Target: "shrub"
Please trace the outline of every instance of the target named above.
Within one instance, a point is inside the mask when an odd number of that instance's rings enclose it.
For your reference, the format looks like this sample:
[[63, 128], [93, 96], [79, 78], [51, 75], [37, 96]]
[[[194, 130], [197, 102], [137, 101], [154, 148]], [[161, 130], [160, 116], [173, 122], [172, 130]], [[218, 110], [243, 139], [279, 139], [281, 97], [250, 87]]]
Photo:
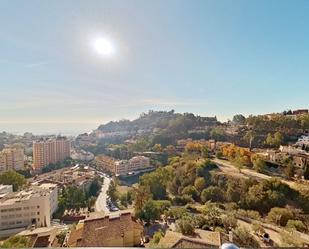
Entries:
[[287, 228], [294, 229], [300, 232], [305, 232], [307, 230], [306, 227], [302, 221], [298, 220], [288, 220], [288, 221], [286, 225]]
[[286, 226], [288, 220], [293, 219], [294, 215], [292, 211], [286, 208], [280, 208], [276, 207], [271, 209], [267, 216], [267, 220], [272, 223], [282, 226]]
[[196, 200], [198, 196], [198, 192], [194, 186], [188, 185], [190, 186], [185, 187], [182, 191], [182, 195], [188, 195], [192, 197], [192, 198]]
[[224, 215], [222, 218], [222, 223], [226, 232], [228, 233], [231, 229], [235, 229], [237, 226], [237, 219], [231, 214], [227, 214], [229, 215]]
[[233, 238], [235, 242], [238, 246], [243, 247], [257, 248], [259, 247], [259, 243], [258, 242], [250, 232], [250, 231], [242, 227], [239, 227], [234, 230], [233, 231]]
[[224, 193], [219, 187], [213, 186], [211, 186], [206, 189], [203, 190], [201, 194], [201, 199], [204, 203], [208, 201], [216, 202], [220, 202], [224, 201]]
[[184, 195], [180, 196], [175, 196], [172, 201], [174, 205], [185, 205], [189, 203], [193, 203], [194, 201], [191, 196], [187, 195]]
[[180, 219], [176, 222], [178, 230], [184, 235], [193, 235], [194, 233], [194, 225], [187, 219]]

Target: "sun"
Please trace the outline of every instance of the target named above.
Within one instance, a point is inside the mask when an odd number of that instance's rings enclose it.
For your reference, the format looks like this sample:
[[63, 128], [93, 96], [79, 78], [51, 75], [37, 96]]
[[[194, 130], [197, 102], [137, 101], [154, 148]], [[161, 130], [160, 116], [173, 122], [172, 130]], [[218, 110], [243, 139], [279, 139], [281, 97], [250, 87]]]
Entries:
[[110, 39], [106, 38], [95, 38], [93, 42], [93, 46], [95, 50], [99, 55], [106, 56], [110, 56], [114, 54], [115, 52], [115, 48], [113, 43]]

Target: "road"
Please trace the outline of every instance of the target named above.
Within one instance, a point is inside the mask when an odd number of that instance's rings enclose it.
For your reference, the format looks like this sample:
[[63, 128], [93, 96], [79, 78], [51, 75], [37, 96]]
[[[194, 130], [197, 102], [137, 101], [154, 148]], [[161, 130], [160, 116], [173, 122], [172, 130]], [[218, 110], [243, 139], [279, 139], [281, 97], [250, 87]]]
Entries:
[[107, 191], [109, 187], [111, 180], [109, 177], [104, 177], [104, 181], [102, 186], [101, 191], [96, 201], [95, 206], [95, 211], [98, 212], [104, 212], [105, 214], [109, 214], [110, 212], [108, 208], [106, 207], [107, 205]]
[[[241, 169], [241, 173], [238, 168], [228, 161], [217, 159], [213, 159], [212, 161], [216, 163], [220, 169], [222, 171], [231, 175], [233, 175], [237, 177], [247, 178], [251, 177], [267, 180], [273, 177], [271, 176], [260, 173], [257, 172], [253, 170], [245, 168]], [[297, 189], [297, 185], [295, 182], [287, 180], [281, 179], [281, 181], [285, 183], [291, 187], [292, 188]]]

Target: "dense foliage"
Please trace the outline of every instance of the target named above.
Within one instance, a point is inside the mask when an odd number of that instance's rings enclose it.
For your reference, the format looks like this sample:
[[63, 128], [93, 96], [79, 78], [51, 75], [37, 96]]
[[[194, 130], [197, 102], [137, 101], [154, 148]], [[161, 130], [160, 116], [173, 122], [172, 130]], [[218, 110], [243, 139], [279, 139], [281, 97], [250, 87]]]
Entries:
[[7, 185], [12, 185], [13, 187], [13, 191], [17, 191], [22, 188], [22, 186], [26, 184], [26, 180], [24, 176], [20, 174], [15, 171], [11, 170], [9, 170], [0, 175], [0, 184]]

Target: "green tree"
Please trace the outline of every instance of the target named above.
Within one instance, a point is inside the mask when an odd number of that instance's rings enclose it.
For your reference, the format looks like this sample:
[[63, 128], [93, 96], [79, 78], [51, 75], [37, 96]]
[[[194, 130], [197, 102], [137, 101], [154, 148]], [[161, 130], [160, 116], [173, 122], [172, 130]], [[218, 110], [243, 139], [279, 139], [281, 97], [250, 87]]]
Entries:
[[282, 134], [280, 132], [276, 132], [273, 136], [269, 133], [268, 134], [265, 143], [271, 146], [279, 147], [282, 144], [284, 139]]
[[233, 230], [233, 242], [235, 242], [238, 246], [248, 248], [258, 248], [260, 247], [258, 242], [250, 232], [250, 231], [243, 227], [237, 227], [237, 228]]
[[190, 221], [190, 220], [182, 218], [182, 219], [177, 220], [176, 224], [179, 231], [184, 235], [192, 235], [194, 234], [194, 230], [195, 230], [193, 225]]
[[223, 140], [223, 139], [225, 135], [225, 133], [223, 129], [218, 127], [215, 127], [211, 129], [210, 134], [211, 138], [217, 140]]
[[30, 247], [30, 238], [24, 236], [20, 236], [16, 235], [17, 236], [13, 236], [4, 241], [1, 245], [0, 243], [0, 248], [25, 248]]
[[252, 148], [252, 144], [256, 136], [256, 133], [252, 130], [249, 131], [248, 130], [243, 138], [247, 143], [248, 141], [250, 152]]
[[140, 219], [147, 223], [149, 223], [158, 219], [159, 219], [160, 215], [160, 211], [154, 200], [150, 200], [146, 202], [143, 208], [137, 215]]
[[0, 175], [0, 184], [7, 185], [12, 185], [13, 187], [13, 191], [17, 191], [21, 189], [23, 185], [27, 184], [26, 183], [26, 180], [24, 176], [12, 170], [9, 170]]
[[309, 180], [309, 163], [307, 162], [304, 168], [304, 179]]
[[286, 225], [288, 221], [289, 220], [294, 218], [294, 215], [292, 211], [286, 208], [283, 208], [275, 207], [271, 209], [267, 216], [267, 220], [272, 223], [282, 226], [286, 226]]
[[286, 225], [287, 228], [296, 230], [300, 232], [306, 232], [307, 229], [303, 222], [299, 220], [288, 220], [287, 224]]
[[101, 188], [101, 185], [98, 179], [96, 178], [92, 180], [90, 184], [89, 190], [87, 194], [89, 195], [87, 196], [98, 196], [99, 192]]
[[182, 191], [182, 195], [188, 195], [192, 197], [192, 198], [196, 200], [197, 199], [199, 194], [198, 193], [198, 192], [194, 186], [188, 185], [190, 186], [186, 186]]
[[111, 181], [111, 182], [107, 191], [107, 194], [110, 198], [112, 202], [116, 202], [118, 200], [119, 196], [119, 194], [117, 190], [117, 185], [115, 181]]
[[226, 233], [228, 233], [231, 229], [235, 229], [237, 226], [237, 220], [234, 215], [230, 214], [226, 215], [225, 214], [222, 218], [222, 223], [224, 227]]
[[216, 158], [221, 159], [223, 158], [223, 155], [222, 151], [217, 151], [216, 154]]
[[151, 193], [154, 200], [166, 199], [167, 197], [167, 191], [166, 193], [167, 184], [171, 181], [172, 177], [172, 171], [166, 167], [162, 168], [159, 168], [156, 170], [150, 173], [144, 175], [140, 177], [140, 185], [149, 187]]
[[268, 134], [266, 138], [265, 143], [268, 145], [273, 146], [274, 142], [273, 140], [274, 140], [271, 134], [272, 133], [268, 133]]
[[201, 192], [206, 186], [206, 182], [204, 177], [199, 177], [195, 179], [194, 183], [194, 187], [195, 187], [197, 191]]
[[163, 150], [161, 144], [155, 144], [152, 149], [154, 152], [162, 152]]
[[150, 243], [152, 245], [151, 247], [155, 246], [156, 245], [160, 242], [161, 239], [164, 235], [162, 231], [163, 230], [158, 230], [160, 231], [155, 232], [153, 236], [153, 238]]
[[233, 121], [232, 119], [233, 123], [238, 124], [245, 124], [246, 120], [246, 118], [241, 114], [237, 114], [233, 116]]
[[96, 201], [96, 197], [92, 196], [88, 199], [88, 210], [89, 210], [93, 209], [91, 208], [94, 207]]
[[294, 175], [295, 174], [295, 170], [294, 165], [292, 160], [288, 160], [286, 164], [285, 163], [284, 173], [287, 178], [292, 178]]
[[214, 186], [210, 186], [202, 191], [201, 195], [201, 199], [204, 203], [208, 201], [216, 202], [220, 202], [224, 201], [225, 198], [224, 193], [221, 188]]
[[253, 157], [252, 160], [253, 165], [253, 169], [257, 171], [258, 172], [263, 173], [265, 171], [266, 165], [265, 161], [262, 158], [258, 157]]
[[135, 214], [139, 214], [142, 210], [143, 209], [145, 204], [151, 197], [150, 190], [149, 186], [143, 186], [139, 185], [138, 187], [134, 187], [133, 189], [134, 201], [134, 206]]
[[280, 132], [276, 132], [274, 135], [274, 145], [278, 147], [282, 144], [284, 139], [282, 134]]

